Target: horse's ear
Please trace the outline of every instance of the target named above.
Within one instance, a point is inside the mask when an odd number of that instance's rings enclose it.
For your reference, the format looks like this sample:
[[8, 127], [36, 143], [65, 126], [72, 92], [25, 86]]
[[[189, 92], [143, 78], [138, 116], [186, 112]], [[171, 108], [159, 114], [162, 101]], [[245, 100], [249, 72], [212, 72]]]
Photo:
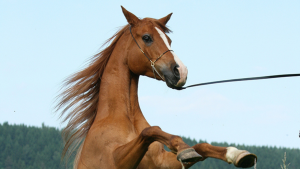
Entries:
[[172, 13], [170, 13], [170, 14], [160, 19], [158, 19], [158, 23], [159, 22], [164, 25], [166, 25], [169, 20], [171, 17]]
[[137, 24], [139, 20], [135, 15], [128, 11], [122, 6], [121, 6], [123, 13], [126, 18], [128, 23], [133, 26], [133, 25]]

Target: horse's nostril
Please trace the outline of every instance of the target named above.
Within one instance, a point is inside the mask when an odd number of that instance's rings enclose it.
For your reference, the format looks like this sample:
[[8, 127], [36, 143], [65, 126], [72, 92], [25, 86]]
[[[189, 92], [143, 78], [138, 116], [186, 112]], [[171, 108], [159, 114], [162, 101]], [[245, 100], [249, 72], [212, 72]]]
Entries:
[[173, 70], [174, 74], [177, 78], [180, 78], [180, 76], [178, 68], [180, 66], [174, 66]]

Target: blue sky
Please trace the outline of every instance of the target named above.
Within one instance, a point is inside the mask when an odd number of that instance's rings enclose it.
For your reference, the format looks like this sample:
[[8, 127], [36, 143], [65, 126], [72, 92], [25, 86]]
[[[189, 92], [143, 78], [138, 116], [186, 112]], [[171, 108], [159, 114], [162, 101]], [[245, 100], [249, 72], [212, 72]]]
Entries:
[[[43, 123], [49, 126], [63, 127], [57, 119], [58, 115], [54, 113], [55, 98], [63, 80], [71, 74], [83, 68], [89, 57], [98, 52], [103, 42], [110, 37], [122, 26], [126, 24], [126, 20], [123, 15], [120, 6], [121, 5], [139, 17], [161, 18], [172, 12], [172, 18], [167, 25], [174, 31], [169, 35], [172, 40], [172, 48], [189, 69], [187, 85], [203, 82], [235, 78], [291, 73], [300, 73], [300, 1], [294, 1], [148, 1], [105, 1], [91, 1], [87, 2], [79, 1], [23, 1], [5, 0], [0, 2], [0, 123], [7, 121], [11, 124], [22, 124], [39, 126]], [[203, 140], [251, 145], [266, 145], [296, 148], [300, 148], [299, 132], [300, 128], [300, 78], [290, 78], [220, 84], [187, 89], [183, 91], [177, 91], [170, 89], [163, 83], [143, 76], [140, 81], [139, 92], [140, 105], [145, 116], [151, 125], [158, 125], [165, 131], [172, 134], [181, 135]]]

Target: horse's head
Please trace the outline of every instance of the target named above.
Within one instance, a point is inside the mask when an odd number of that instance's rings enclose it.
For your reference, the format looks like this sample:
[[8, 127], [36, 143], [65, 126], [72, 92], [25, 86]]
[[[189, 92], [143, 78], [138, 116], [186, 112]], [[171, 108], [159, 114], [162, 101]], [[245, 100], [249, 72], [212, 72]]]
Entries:
[[171, 49], [171, 39], [166, 35], [170, 30], [165, 26], [171, 17], [172, 13], [160, 19], [156, 19], [148, 18], [140, 19], [122, 7], [123, 12], [127, 20], [130, 25], [130, 30], [131, 34], [129, 42], [130, 42], [127, 47], [128, 57], [128, 64], [129, 68], [132, 72], [136, 74], [143, 75], [165, 81], [167, 85], [171, 88], [179, 88], [183, 86], [186, 82], [188, 72], [186, 67], [178, 57]]

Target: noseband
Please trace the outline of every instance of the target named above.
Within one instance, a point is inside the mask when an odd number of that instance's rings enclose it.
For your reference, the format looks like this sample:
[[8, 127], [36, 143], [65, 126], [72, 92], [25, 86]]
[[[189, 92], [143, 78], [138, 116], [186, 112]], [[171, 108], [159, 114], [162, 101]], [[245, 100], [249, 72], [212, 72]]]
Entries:
[[[276, 78], [291, 77], [300, 76], [300, 74], [284, 74], [280, 75], [265, 76], [257, 77], [243, 78], [237, 79], [223, 80], [219, 81], [209, 82], [196, 84], [184, 87], [177, 88], [175, 89], [180, 90], [192, 87], [207, 85], [219, 83], [231, 82], [242, 81], [254, 80], [269, 79]], [[166, 53], [174, 50], [168, 50], [163, 53], [154, 61], [151, 60], [143, 51], [139, 45], [136, 40], [133, 36], [132, 32], [131, 31], [131, 26], [129, 27], [131, 35], [134, 40], [141, 51], [147, 58], [150, 61], [154, 76], [154, 77], [156, 80], [155, 71], [164, 82], [165, 80], [159, 73], [155, 67], [155, 62], [159, 59]]]
[[151, 60], [143, 51], [137, 42], [133, 35], [131, 30], [131, 26], [129, 27], [131, 35], [133, 39], [136, 43], [140, 50], [146, 57], [149, 61], [150, 61], [154, 76], [155, 80], [156, 78], [155, 71], [164, 82], [166, 80], [162, 77], [164, 76], [161, 76], [155, 67], [155, 62], [159, 59], [166, 53], [170, 51], [174, 51], [172, 50], [168, 50], [163, 53], [154, 61]]

